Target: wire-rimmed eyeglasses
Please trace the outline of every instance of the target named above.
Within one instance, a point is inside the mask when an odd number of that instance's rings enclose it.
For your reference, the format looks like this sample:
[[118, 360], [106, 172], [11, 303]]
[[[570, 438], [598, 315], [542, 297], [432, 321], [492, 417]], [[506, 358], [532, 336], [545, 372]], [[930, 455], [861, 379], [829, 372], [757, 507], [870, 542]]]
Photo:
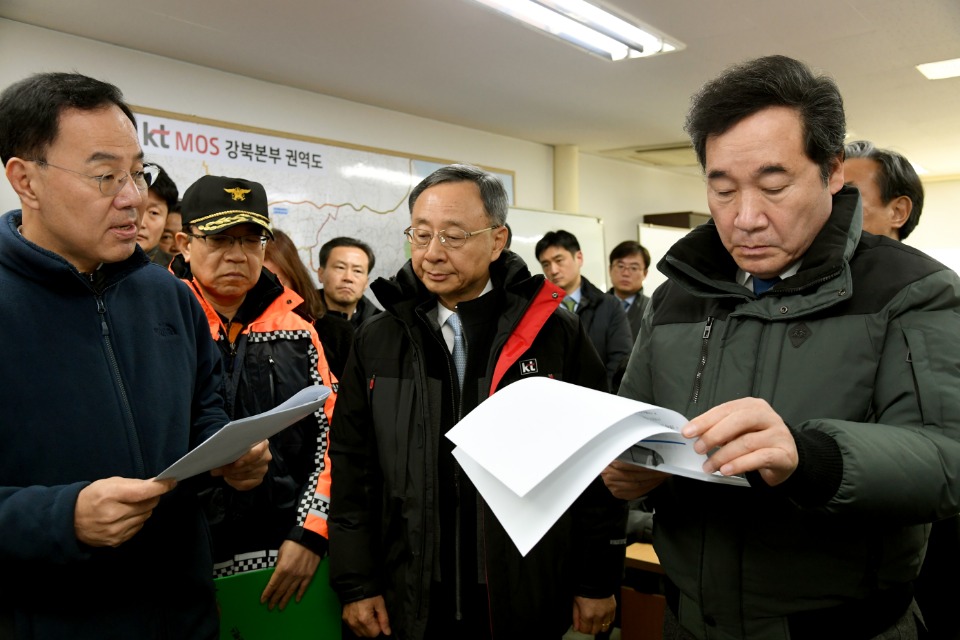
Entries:
[[217, 234], [207, 235], [187, 233], [189, 237], [203, 240], [211, 251], [218, 252], [232, 249], [238, 241], [243, 252], [252, 253], [264, 250], [269, 237], [261, 235], [252, 235], [236, 236], [225, 234]]
[[450, 248], [459, 248], [463, 246], [470, 237], [499, 228], [501, 225], [497, 224], [486, 228], [471, 232], [464, 231], [458, 227], [452, 227], [434, 232], [430, 230], [411, 226], [404, 230], [404, 234], [407, 238], [411, 245], [422, 248], [428, 246], [434, 237], [438, 237], [442, 246]]
[[128, 179], [132, 178], [134, 184], [139, 191], [145, 192], [158, 176], [161, 170], [157, 165], [145, 164], [141, 170], [132, 172], [124, 171], [110, 171], [98, 176], [87, 174], [41, 160], [30, 160], [41, 166], [56, 168], [97, 182], [100, 192], [105, 196], [114, 196], [122, 191]]
[[629, 264], [621, 262], [616, 262], [613, 266], [617, 271], [624, 272], [628, 272], [633, 275], [636, 275], [642, 272], [644, 269], [641, 265], [637, 264]]

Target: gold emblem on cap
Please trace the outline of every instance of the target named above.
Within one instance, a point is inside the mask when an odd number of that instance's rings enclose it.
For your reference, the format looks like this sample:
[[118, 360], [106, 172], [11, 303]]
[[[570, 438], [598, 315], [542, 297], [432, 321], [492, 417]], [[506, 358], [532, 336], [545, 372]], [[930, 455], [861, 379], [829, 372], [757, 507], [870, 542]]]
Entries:
[[225, 188], [224, 191], [232, 196], [233, 201], [245, 201], [246, 194], [250, 193], [251, 189], [244, 189], [239, 187], [237, 188]]

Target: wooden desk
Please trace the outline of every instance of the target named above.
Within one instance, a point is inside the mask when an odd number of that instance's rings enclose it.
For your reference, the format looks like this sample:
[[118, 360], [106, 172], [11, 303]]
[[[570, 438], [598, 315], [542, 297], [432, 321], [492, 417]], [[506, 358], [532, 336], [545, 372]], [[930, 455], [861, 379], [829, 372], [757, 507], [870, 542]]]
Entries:
[[[665, 598], [657, 593], [645, 593], [624, 585], [621, 590], [621, 640], [657, 640], [661, 639], [664, 609], [666, 605]], [[634, 543], [626, 548], [625, 566], [629, 569], [660, 575], [664, 573], [652, 545], [645, 543]]]
[[626, 549], [625, 563], [627, 567], [660, 574], [664, 573], [652, 544], [638, 542], [630, 545]]

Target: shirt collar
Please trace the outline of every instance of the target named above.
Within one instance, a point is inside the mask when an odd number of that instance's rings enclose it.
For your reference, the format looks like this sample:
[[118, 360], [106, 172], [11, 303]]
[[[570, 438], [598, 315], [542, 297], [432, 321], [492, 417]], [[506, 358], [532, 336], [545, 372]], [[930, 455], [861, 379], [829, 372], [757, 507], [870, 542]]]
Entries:
[[[437, 310], [437, 321], [439, 326], [443, 327], [450, 315], [456, 312], [448, 309], [438, 301], [436, 308]], [[488, 278], [485, 286], [478, 297], [480, 297], [488, 293], [493, 290], [492, 281]]]
[[[737, 273], [737, 282], [748, 289], [753, 290], [753, 275], [750, 273], [738, 268]], [[782, 281], [796, 274], [798, 271], [802, 263], [802, 259], [794, 262], [786, 269], [779, 274]]]

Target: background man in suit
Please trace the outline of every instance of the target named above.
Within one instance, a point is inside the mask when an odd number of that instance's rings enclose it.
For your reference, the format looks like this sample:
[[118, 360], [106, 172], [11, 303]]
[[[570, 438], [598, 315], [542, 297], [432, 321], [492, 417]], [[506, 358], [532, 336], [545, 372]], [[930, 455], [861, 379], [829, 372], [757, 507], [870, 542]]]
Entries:
[[563, 289], [566, 295], [562, 304], [570, 311], [578, 315], [594, 347], [605, 364], [609, 389], [614, 390], [614, 379], [618, 370], [628, 357], [633, 343], [628, 321], [621, 302], [613, 296], [605, 293], [581, 275], [583, 257], [578, 240], [572, 233], [563, 230], [549, 232], [536, 243], [535, 252], [544, 274], [552, 283]]
[[643, 293], [643, 283], [650, 266], [650, 255], [647, 249], [635, 241], [624, 241], [616, 246], [611, 252], [609, 258], [609, 272], [612, 286], [608, 293], [617, 297], [621, 301], [627, 316], [634, 342], [638, 334], [643, 314], [649, 301], [649, 297]]
[[364, 295], [368, 282], [369, 274], [375, 263], [375, 254], [370, 246], [359, 240], [347, 237], [337, 237], [325, 243], [320, 249], [319, 258], [318, 277], [323, 286], [319, 291], [328, 312], [350, 321], [355, 329], [366, 319], [380, 312], [379, 308]]

